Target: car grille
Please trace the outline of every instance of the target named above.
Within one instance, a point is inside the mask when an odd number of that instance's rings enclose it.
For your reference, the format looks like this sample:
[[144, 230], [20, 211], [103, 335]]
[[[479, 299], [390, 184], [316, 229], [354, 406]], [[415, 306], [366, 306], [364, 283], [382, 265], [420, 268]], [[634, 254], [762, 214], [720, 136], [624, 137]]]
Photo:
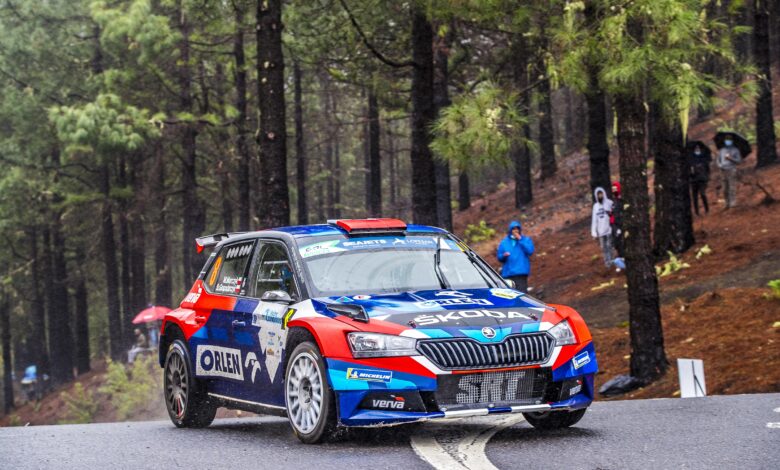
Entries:
[[439, 367], [446, 370], [495, 368], [539, 364], [545, 362], [553, 349], [553, 338], [545, 332], [510, 336], [500, 343], [481, 343], [475, 340], [464, 338], [425, 340], [418, 341], [417, 350]]
[[520, 370], [484, 372], [480, 373], [439, 375], [435, 399], [441, 411], [490, 406], [495, 407], [517, 405], [538, 404], [544, 401], [545, 388], [550, 379], [549, 370], [538, 368]]

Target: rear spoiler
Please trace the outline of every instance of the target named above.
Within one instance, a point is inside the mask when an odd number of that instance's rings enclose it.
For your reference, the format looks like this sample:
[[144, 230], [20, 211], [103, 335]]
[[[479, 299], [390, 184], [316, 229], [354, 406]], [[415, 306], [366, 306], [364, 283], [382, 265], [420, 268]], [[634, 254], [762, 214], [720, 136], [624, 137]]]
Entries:
[[242, 234], [246, 232], [231, 232], [229, 233], [219, 233], [201, 237], [196, 238], [195, 240], [197, 251], [197, 253], [201, 253], [207, 248], [211, 248], [217, 245], [221, 241], [230, 237]]

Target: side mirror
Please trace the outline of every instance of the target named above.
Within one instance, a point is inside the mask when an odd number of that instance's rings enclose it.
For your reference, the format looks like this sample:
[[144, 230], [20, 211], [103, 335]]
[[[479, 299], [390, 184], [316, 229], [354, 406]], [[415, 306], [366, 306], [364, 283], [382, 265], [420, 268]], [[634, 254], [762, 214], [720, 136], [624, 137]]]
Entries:
[[513, 280], [504, 278], [504, 282], [511, 288], [513, 289], [516, 288], [516, 285], [514, 281]]
[[261, 297], [261, 301], [281, 303], [289, 305], [294, 302], [291, 297], [286, 291], [278, 290], [270, 290], [263, 293]]

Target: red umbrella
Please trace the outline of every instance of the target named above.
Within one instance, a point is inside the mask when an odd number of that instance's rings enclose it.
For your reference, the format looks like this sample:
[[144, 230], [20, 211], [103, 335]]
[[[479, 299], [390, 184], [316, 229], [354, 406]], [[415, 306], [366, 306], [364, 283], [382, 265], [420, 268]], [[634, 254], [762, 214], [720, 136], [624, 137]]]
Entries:
[[132, 321], [133, 325], [134, 324], [146, 323], [164, 319], [165, 314], [172, 311], [170, 308], [162, 306], [151, 306], [143, 310], [139, 313], [136, 316]]

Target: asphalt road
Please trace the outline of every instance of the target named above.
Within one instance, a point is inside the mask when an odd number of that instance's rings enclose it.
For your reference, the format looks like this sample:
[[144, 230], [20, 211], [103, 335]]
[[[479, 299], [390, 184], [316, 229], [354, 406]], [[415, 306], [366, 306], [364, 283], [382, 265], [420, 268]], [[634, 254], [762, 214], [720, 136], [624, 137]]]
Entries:
[[533, 429], [518, 415], [503, 415], [497, 419], [484, 417], [428, 423], [419, 426], [361, 431], [348, 440], [317, 446], [306, 446], [295, 440], [284, 419], [268, 417], [216, 421], [210, 428], [199, 430], [175, 429], [169, 422], [150, 422], [0, 428], [0, 469], [55, 468], [167, 469], [276, 468], [332, 469], [347, 470], [362, 468], [447, 468], [466, 469], [517, 468], [618, 469], [629, 468], [780, 469], [780, 393], [686, 399], [668, 399], [595, 403], [577, 426], [566, 430], [542, 433]]

